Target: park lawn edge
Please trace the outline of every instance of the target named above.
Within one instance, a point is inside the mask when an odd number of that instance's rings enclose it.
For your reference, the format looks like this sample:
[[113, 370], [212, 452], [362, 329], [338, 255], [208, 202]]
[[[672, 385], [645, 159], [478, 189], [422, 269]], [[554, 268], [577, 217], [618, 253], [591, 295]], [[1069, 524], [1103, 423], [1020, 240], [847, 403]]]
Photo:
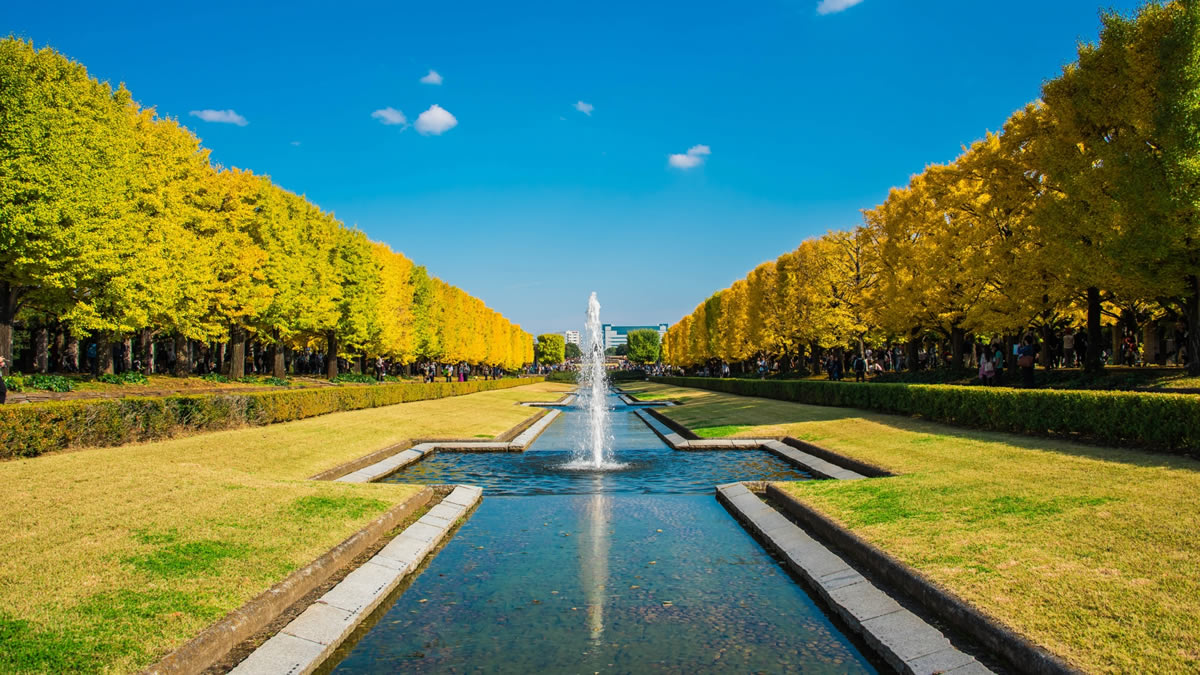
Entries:
[[796, 499], [1021, 636], [1087, 672], [1179, 672], [1200, 669], [1200, 549], [1195, 536], [1200, 530], [1200, 463], [1190, 459], [1126, 449], [1087, 446], [1059, 440], [949, 427], [930, 421], [843, 408], [815, 406], [650, 383], [636, 387], [669, 394], [684, 405], [660, 411], [683, 426], [748, 425], [737, 437], [796, 437], [837, 454], [893, 471], [897, 476], [853, 481], [814, 481], [778, 484]]

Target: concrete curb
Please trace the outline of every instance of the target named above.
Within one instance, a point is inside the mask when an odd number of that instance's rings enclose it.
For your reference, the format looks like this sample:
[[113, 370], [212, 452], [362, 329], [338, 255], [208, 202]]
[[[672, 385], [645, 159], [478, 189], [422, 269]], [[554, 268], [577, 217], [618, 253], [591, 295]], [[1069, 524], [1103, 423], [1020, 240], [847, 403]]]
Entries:
[[396, 537], [372, 558], [350, 574], [231, 671], [243, 675], [307, 674], [317, 669], [346, 639], [437, 546], [461, 518], [467, 517], [481, 499], [482, 488], [459, 485], [436, 506]]
[[943, 588], [926, 579], [914, 570], [773, 485], [768, 484], [765, 489], [768, 496], [779, 503], [789, 514], [851, 558], [858, 564], [913, 598], [929, 611], [967, 635], [1023, 672], [1041, 675], [1074, 675], [1080, 672], [1052, 654], [1009, 629]]
[[434, 489], [427, 487], [402, 504], [398, 505], [304, 567], [294, 572], [282, 581], [227, 615], [142, 672], [155, 675], [173, 673], [200, 673], [221, 659], [232, 649], [268, 625], [285, 610], [316, 588], [418, 509], [428, 503], [434, 495]]
[[522, 452], [562, 413], [558, 410], [551, 410], [522, 432], [510, 442], [462, 441], [433, 442], [421, 443], [396, 454], [335, 479], [336, 482], [357, 483], [373, 482], [394, 473], [423, 458], [439, 451], [470, 452]]
[[819, 457], [796, 449], [774, 439], [709, 439], [687, 440], [671, 429], [649, 410], [638, 410], [634, 412], [667, 444], [675, 450], [697, 451], [708, 450], [765, 450], [820, 478], [844, 480], [855, 480], [865, 478], [866, 476]]
[[861, 636], [874, 651], [899, 672], [914, 675], [980, 675], [993, 672], [973, 657], [956, 649], [941, 632], [896, 602], [838, 556], [764, 502], [740, 482], [717, 486], [717, 499], [782, 557], [785, 561], [850, 629]]

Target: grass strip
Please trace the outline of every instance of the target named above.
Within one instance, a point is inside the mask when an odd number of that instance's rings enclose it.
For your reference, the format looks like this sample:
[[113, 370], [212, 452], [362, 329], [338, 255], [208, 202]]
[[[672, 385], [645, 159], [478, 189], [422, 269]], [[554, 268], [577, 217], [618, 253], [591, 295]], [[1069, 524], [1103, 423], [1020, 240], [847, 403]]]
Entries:
[[784, 484], [786, 491], [1028, 638], [1087, 672], [1198, 672], [1200, 662], [1200, 462], [1191, 459], [1049, 439], [961, 429], [932, 422], [853, 409], [815, 406], [648, 383], [635, 387], [686, 402], [682, 406], [659, 411], [689, 428], [741, 426], [735, 437], [793, 436], [900, 474], [894, 477], [852, 481], [814, 481]]
[[0, 539], [0, 672], [134, 672], [152, 663], [218, 619], [316, 558], [389, 508], [406, 500], [419, 486], [390, 484], [359, 485], [307, 480], [308, 476], [411, 437], [459, 438], [504, 432], [534, 412], [516, 403], [558, 397], [568, 387], [545, 384], [327, 415], [285, 424], [224, 431], [121, 447], [55, 454], [0, 463], [0, 508], [5, 514]]

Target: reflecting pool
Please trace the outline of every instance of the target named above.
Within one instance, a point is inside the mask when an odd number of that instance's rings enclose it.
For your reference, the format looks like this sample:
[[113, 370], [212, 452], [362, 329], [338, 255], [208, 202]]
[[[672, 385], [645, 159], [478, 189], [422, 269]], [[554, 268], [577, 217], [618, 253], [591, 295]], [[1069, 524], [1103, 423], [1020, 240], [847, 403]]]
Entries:
[[334, 672], [462, 672], [569, 673], [687, 671], [848, 673], [876, 671], [855, 645], [839, 631], [773, 557], [748, 535], [713, 497], [713, 485], [736, 480], [803, 480], [805, 475], [763, 451], [681, 452], [669, 449], [614, 396], [611, 423], [613, 459], [626, 467], [608, 471], [568, 470], [575, 412], [567, 411], [523, 454], [440, 454], [421, 461], [390, 479], [398, 482], [466, 483], [484, 486], [485, 498], [476, 512], [389, 608], [379, 610], [373, 625], [342, 651]]

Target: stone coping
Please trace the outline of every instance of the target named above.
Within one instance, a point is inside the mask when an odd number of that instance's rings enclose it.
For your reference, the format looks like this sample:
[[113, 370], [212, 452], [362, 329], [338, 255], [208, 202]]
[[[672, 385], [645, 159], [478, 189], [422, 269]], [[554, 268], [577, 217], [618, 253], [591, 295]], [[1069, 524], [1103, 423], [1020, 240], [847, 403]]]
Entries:
[[765, 493], [796, 520], [854, 560], [857, 564], [914, 599], [930, 612], [1002, 658], [1021, 672], [1042, 675], [1073, 675], [1079, 672], [1061, 659], [1016, 633], [947, 590], [920, 575], [917, 571], [851, 532], [774, 485], [766, 484]]
[[401, 504], [396, 506], [324, 554], [213, 624], [143, 672], [147, 674], [188, 673], [202, 673], [237, 646], [270, 624], [279, 615], [323, 583], [365, 551], [381, 537], [430, 501], [435, 493], [433, 488], [427, 487]]
[[482, 488], [459, 485], [439, 503], [385, 546], [373, 557], [352, 572], [231, 671], [240, 675], [308, 674], [316, 670], [389, 595], [441, 542], [462, 518], [466, 518], [482, 497]]
[[765, 450], [818, 477], [843, 480], [853, 480], [865, 478], [866, 476], [814, 455], [792, 447], [775, 439], [707, 439], [689, 440], [667, 426], [648, 411], [638, 410], [634, 412], [668, 445], [676, 450], [692, 451], [715, 450]]
[[781, 556], [789, 568], [799, 576], [851, 630], [861, 636], [879, 656], [898, 672], [916, 675], [981, 675], [993, 672], [971, 656], [957, 649], [944, 634], [899, 604], [841, 558], [762, 500], [740, 482], [717, 486], [717, 497], [741, 522]]
[[436, 441], [417, 444], [396, 454], [337, 478], [335, 482], [364, 483], [379, 480], [439, 451], [466, 452], [523, 452], [562, 412], [558, 410], [551, 410], [509, 442], [495, 441]]

